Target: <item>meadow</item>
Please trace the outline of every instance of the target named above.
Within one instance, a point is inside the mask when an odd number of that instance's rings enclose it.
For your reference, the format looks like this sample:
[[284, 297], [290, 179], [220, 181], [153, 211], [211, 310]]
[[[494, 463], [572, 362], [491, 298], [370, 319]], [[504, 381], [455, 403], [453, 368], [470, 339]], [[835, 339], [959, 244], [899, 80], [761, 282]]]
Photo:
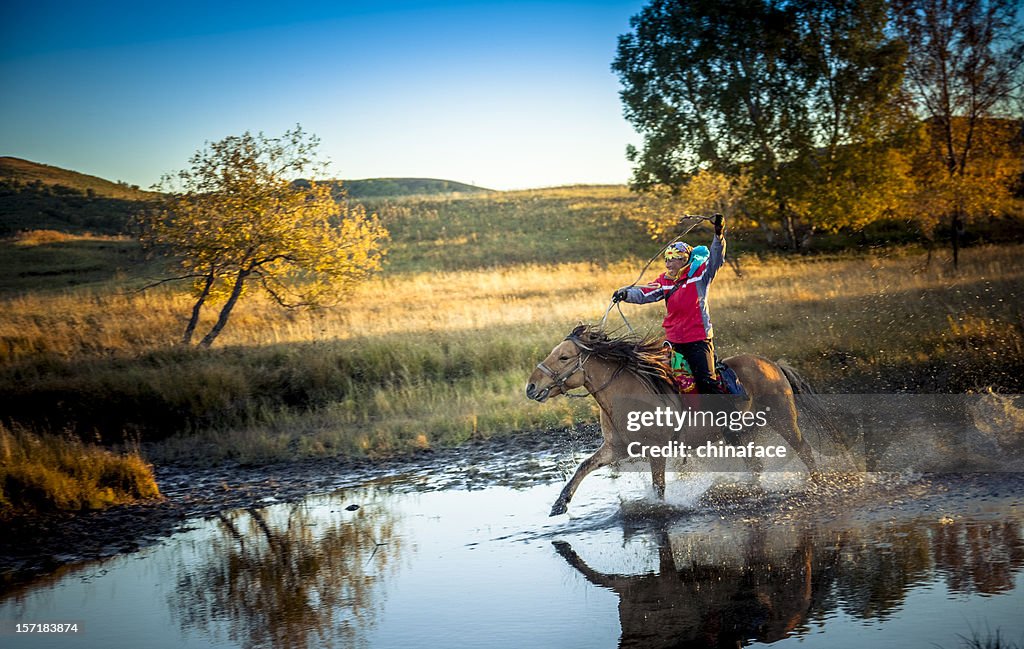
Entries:
[[[214, 349], [198, 350], [176, 346], [190, 306], [188, 294], [169, 285], [137, 291], [160, 267], [142, 258], [133, 241], [114, 237], [38, 235], [4, 242], [0, 312], [0, 414], [7, 426], [37, 434], [65, 435], [115, 445], [138, 445], [149, 462], [213, 463], [227, 460], [249, 463], [327, 455], [383, 456], [524, 430], [568, 427], [597, 420], [592, 400], [558, 399], [543, 405], [525, 400], [522, 386], [535, 365], [577, 322], [599, 322], [615, 288], [631, 283], [660, 245], [624, 215], [630, 198], [623, 188], [580, 188], [467, 197], [421, 198], [374, 204], [393, 234], [387, 271], [345, 296], [338, 308], [287, 312], [254, 294], [243, 299]], [[1024, 384], [1024, 320], [1019, 302], [1024, 244], [967, 248], [957, 273], [937, 254], [929, 264], [920, 249], [895, 248], [812, 256], [788, 256], [739, 251], [741, 275], [730, 265], [716, 279], [712, 305], [719, 356], [750, 352], [792, 363], [822, 391], [867, 393], [899, 391], [958, 392], [990, 389], [1020, 393]], [[658, 333], [663, 307], [623, 305], [623, 312], [637, 332]], [[702, 226], [689, 238], [698, 243], [711, 236]], [[608, 327], [624, 327], [618, 312], [610, 312]], [[657, 260], [644, 277], [651, 280], [662, 268]]]

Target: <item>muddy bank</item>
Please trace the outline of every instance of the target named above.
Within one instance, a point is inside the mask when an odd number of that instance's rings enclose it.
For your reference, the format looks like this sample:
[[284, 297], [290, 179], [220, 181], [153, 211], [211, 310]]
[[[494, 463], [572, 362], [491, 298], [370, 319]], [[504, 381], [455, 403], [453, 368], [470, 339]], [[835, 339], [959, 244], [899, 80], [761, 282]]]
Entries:
[[564, 479], [565, 470], [572, 470], [572, 452], [594, 450], [601, 442], [596, 424], [572, 429], [526, 432], [483, 440], [474, 440], [458, 447], [424, 451], [410, 455], [378, 460], [339, 458], [315, 459], [255, 466], [228, 464], [203, 468], [180, 465], [155, 466], [154, 470], [163, 498], [159, 501], [119, 507], [97, 512], [61, 512], [20, 518], [4, 523], [4, 532], [0, 539], [0, 593], [36, 577], [60, 570], [64, 566], [131, 552], [155, 544], [172, 533], [184, 529], [189, 519], [212, 517], [223, 511], [299, 501], [312, 494], [325, 493], [371, 481], [386, 481], [390, 475], [416, 476], [415, 483], [424, 490], [469, 489], [490, 485], [522, 486]]

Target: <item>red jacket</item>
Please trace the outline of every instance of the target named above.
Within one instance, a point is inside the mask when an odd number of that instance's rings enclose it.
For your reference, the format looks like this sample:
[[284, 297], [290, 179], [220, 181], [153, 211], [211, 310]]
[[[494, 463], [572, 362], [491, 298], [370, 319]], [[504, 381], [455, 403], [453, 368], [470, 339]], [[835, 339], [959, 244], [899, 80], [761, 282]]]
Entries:
[[667, 341], [674, 343], [685, 343], [713, 338], [713, 330], [708, 305], [708, 289], [724, 260], [725, 250], [725, 238], [717, 235], [711, 243], [709, 259], [695, 269], [684, 267], [678, 280], [674, 281], [663, 273], [650, 285], [633, 287], [628, 291], [625, 301], [633, 303], [647, 303], [663, 300], [668, 296], [666, 317], [663, 322]]

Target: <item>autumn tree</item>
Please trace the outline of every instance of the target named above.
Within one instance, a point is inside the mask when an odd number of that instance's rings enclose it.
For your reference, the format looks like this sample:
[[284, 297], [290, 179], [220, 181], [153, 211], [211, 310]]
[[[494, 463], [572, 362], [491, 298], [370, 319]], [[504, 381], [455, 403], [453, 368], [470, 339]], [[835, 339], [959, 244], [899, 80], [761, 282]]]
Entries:
[[206, 305], [220, 304], [217, 318], [198, 345], [210, 346], [227, 324], [237, 302], [248, 290], [262, 290], [284, 308], [325, 306], [331, 304], [350, 287], [381, 267], [387, 232], [374, 215], [367, 215], [362, 207], [340, 203], [332, 193], [332, 184], [316, 182], [326, 166], [317, 159], [318, 139], [297, 126], [280, 137], [246, 133], [210, 143], [193, 155], [189, 168], [164, 176], [156, 188], [166, 194], [161, 206], [143, 217], [141, 240], [148, 249], [166, 252], [176, 259], [181, 273], [159, 281], [191, 280], [195, 300], [181, 342], [190, 345]]
[[653, 239], [666, 239], [679, 228], [681, 216], [689, 214], [699, 215], [724, 214], [728, 219], [730, 224], [757, 225], [756, 221], [750, 218], [745, 200], [749, 187], [749, 178], [743, 175], [729, 175], [708, 170], [701, 170], [676, 187], [661, 185], [653, 186], [643, 193], [640, 198], [626, 213], [627, 217], [643, 225]]
[[681, 187], [702, 170], [749, 177], [748, 200], [779, 225], [790, 247], [798, 248], [814, 230], [859, 225], [882, 214], [889, 206], [885, 197], [899, 192], [887, 184], [900, 177], [891, 167], [899, 162], [891, 156], [885, 142], [906, 125], [906, 114], [899, 102], [903, 45], [887, 34], [885, 0], [736, 0], [654, 0], [631, 20], [632, 32], [621, 36], [613, 69], [621, 79], [625, 115], [644, 137], [643, 148], [630, 148], [626, 154], [634, 164], [633, 186], [645, 189], [662, 185]]
[[1024, 34], [1018, 21], [1019, 4], [1017, 0], [892, 0], [894, 28], [907, 45], [906, 87], [925, 126], [924, 141], [925, 157], [918, 156], [916, 176], [920, 186], [918, 204], [925, 231], [933, 228], [932, 218], [940, 216], [949, 220], [954, 266], [958, 260], [961, 233], [969, 219], [997, 208], [1008, 198], [1010, 184], [1021, 175], [1019, 150], [1013, 153], [1014, 140], [1019, 140], [1022, 117], [1019, 104], [1024, 60]]

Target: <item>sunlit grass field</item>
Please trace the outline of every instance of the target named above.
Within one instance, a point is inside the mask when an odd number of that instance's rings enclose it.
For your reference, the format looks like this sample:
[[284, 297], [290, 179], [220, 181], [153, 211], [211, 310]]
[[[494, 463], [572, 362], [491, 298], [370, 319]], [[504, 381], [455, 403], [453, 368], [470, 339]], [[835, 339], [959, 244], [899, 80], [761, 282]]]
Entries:
[[[527, 429], [562, 427], [597, 419], [592, 401], [560, 399], [541, 405], [524, 399], [523, 384], [537, 362], [578, 322], [599, 322], [614, 288], [630, 283], [660, 245], [623, 215], [624, 189], [594, 188], [454, 200], [417, 200], [380, 205], [395, 239], [387, 271], [345, 296], [339, 308], [313, 312], [287, 312], [254, 294], [243, 300], [212, 351], [176, 347], [190, 307], [189, 296], [169, 286], [137, 292], [154, 265], [140, 262], [131, 242], [112, 240], [102, 263], [93, 258], [102, 239], [20, 242], [22, 259], [0, 298], [0, 411], [5, 420], [38, 432], [70, 432], [114, 444], [138, 438], [153, 461], [213, 462], [228, 459], [244, 462], [336, 454], [379, 456]], [[727, 265], [715, 282], [712, 305], [719, 356], [748, 352], [788, 360], [822, 390], [847, 392], [1021, 390], [1024, 374], [1021, 295], [1024, 245], [969, 247], [956, 274], [939, 254], [926, 267], [924, 255], [902, 249], [817, 257], [741, 255], [742, 277]], [[46, 276], [23, 260], [29, 252], [43, 259], [58, 245], [67, 268], [84, 258], [93, 275], [64, 272]], [[663, 305], [623, 305], [628, 322], [640, 332], [658, 332]], [[616, 310], [607, 316], [610, 328], [625, 326]], [[698, 244], [710, 236], [700, 228], [688, 238]], [[662, 268], [657, 260], [644, 278], [652, 279]]]

